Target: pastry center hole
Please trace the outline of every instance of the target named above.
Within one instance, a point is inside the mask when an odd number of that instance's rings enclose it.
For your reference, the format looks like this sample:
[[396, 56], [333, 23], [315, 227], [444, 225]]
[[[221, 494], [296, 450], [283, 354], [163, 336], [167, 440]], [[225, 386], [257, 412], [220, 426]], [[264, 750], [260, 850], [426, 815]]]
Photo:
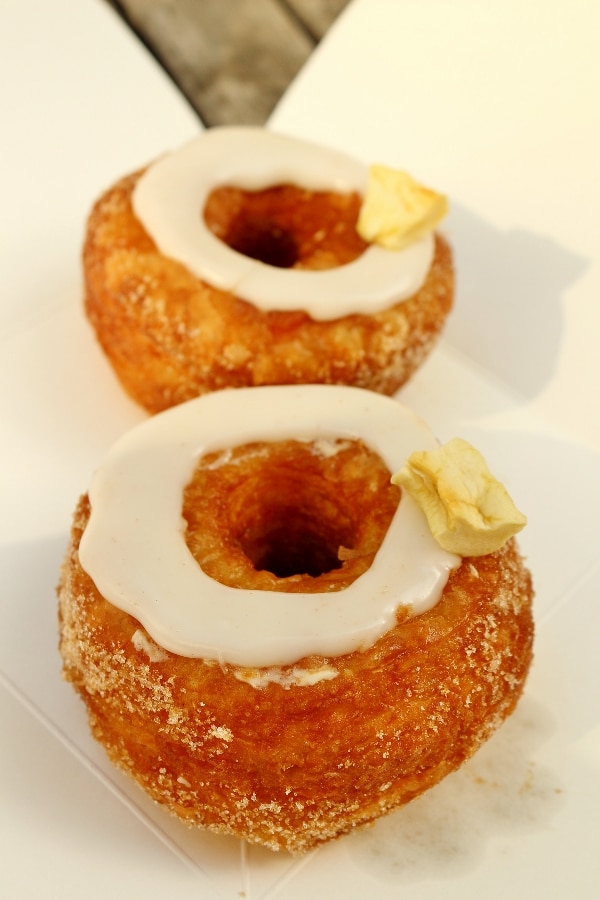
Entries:
[[391, 474], [382, 459], [361, 441], [335, 438], [318, 441], [294, 440], [252, 442], [223, 451], [205, 453], [184, 493], [182, 512], [186, 526], [185, 537], [188, 548], [204, 572], [219, 583], [246, 590], [264, 590], [306, 593], [343, 590], [370, 568], [399, 503], [399, 489], [390, 482]]
[[239, 215], [232, 220], [223, 238], [224, 242], [232, 249], [246, 256], [278, 268], [291, 268], [298, 260], [299, 256], [297, 242], [292, 234], [284, 229], [267, 216]]
[[216, 186], [208, 195], [202, 213], [206, 225], [215, 236], [234, 251], [275, 268], [319, 270], [335, 268], [347, 264], [361, 255], [367, 246], [355, 228], [362, 200], [358, 193], [343, 193], [308, 190], [292, 184], [281, 184], [254, 191], [227, 185]]
[[242, 549], [257, 570], [267, 570], [279, 578], [305, 574], [315, 577], [340, 567], [341, 563], [337, 555], [342, 538], [324, 523], [316, 521], [306, 510], [282, 506], [278, 508], [264, 510], [260, 519], [250, 525], [241, 539]]
[[280, 579], [302, 574], [316, 577], [341, 567], [342, 563], [338, 554], [340, 546], [347, 546], [350, 539], [348, 522], [340, 513], [339, 509], [329, 518], [317, 515], [317, 511], [301, 499], [299, 503], [272, 504], [263, 508], [247, 523], [238, 537], [241, 548], [256, 570], [267, 570]]

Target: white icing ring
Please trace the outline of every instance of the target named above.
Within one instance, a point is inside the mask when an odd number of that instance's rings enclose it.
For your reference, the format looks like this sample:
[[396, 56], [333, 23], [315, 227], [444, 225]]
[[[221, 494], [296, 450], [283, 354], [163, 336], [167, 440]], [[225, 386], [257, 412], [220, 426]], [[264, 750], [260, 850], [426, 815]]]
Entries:
[[414, 449], [431, 449], [438, 445], [429, 429], [416, 415], [393, 399], [358, 388], [316, 385], [245, 388], [209, 393], [148, 419], [117, 442], [93, 477], [90, 492], [91, 516], [78, 549], [81, 564], [106, 600], [137, 618], [159, 645], [183, 656], [208, 658], [247, 667], [291, 664], [308, 655], [336, 656], [368, 647], [395, 625], [397, 609], [408, 606], [415, 615], [432, 607], [439, 599], [451, 570], [459, 564], [459, 558], [443, 550], [433, 539], [422, 512], [408, 495], [404, 494], [372, 566], [345, 590], [330, 593], [303, 594], [237, 589], [217, 582], [203, 572], [186, 545], [181, 496], [201, 454], [258, 440], [360, 438], [379, 454], [392, 472], [400, 468]]
[[151, 165], [136, 183], [132, 200], [134, 212], [163, 254], [184, 264], [194, 275], [217, 288], [234, 293], [263, 310], [306, 310], [314, 319], [327, 320], [354, 313], [374, 314], [413, 295], [422, 287], [433, 259], [434, 239], [432, 233], [401, 251], [391, 251], [373, 244], [356, 260], [336, 268], [318, 271], [277, 268], [238, 253], [216, 237], [205, 224], [202, 212], [209, 194], [217, 186], [226, 184], [248, 190], [256, 190], [289, 182], [310, 190], [365, 193], [368, 170], [364, 165], [339, 152], [263, 129], [250, 127], [221, 127], [206, 130], [197, 138]]

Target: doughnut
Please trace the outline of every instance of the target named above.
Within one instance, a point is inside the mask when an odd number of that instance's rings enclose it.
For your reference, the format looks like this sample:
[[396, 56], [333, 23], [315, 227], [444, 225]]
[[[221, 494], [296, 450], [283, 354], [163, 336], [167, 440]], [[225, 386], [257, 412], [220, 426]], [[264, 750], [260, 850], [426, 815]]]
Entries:
[[446, 551], [436, 542], [416, 501], [391, 478], [416, 449], [432, 450], [439, 444], [421, 418], [392, 398], [349, 386], [303, 385], [227, 390], [203, 395], [146, 420], [114, 444], [77, 506], [58, 591], [62, 672], [83, 699], [93, 734], [116, 765], [132, 776], [155, 801], [190, 825], [299, 855], [398, 808], [431, 787], [467, 760], [513, 711], [523, 689], [533, 652], [532, 581], [513, 536], [494, 552], [468, 557]]
[[261, 128], [228, 126], [208, 129], [191, 142], [116, 182], [95, 204], [88, 219], [83, 251], [85, 310], [100, 345], [127, 394], [153, 414], [205, 393], [229, 387], [311, 383], [346, 384], [393, 394], [423, 362], [439, 336], [453, 302], [454, 278], [451, 248], [439, 232], [418, 236], [410, 245], [395, 252], [357, 234], [357, 223], [368, 180], [368, 167], [338, 152]]

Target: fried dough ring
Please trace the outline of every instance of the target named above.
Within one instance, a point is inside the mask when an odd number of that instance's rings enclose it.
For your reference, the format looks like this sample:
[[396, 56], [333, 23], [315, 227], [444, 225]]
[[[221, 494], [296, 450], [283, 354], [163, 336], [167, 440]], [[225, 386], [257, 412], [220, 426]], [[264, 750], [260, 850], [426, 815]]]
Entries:
[[[311, 657], [275, 670], [250, 670], [176, 655], [157, 646], [134, 618], [105, 601], [79, 563], [78, 546], [90, 512], [86, 496], [78, 504], [60, 586], [61, 649], [65, 677], [73, 683], [86, 704], [93, 733], [116, 764], [132, 775], [152, 797], [188, 823], [296, 854], [338, 836], [408, 802], [464, 763], [511, 713], [521, 693], [532, 655], [532, 585], [513, 539], [492, 555], [465, 560], [451, 575], [440, 601], [428, 613], [402, 620], [369, 649], [335, 658]], [[262, 569], [277, 538], [258, 527], [244, 544], [236, 530], [237, 514], [227, 513], [227, 499], [239, 484], [258, 479], [262, 465], [275, 474], [244, 494], [248, 523], [267, 522], [287, 473], [293, 470], [295, 485], [305, 465], [307, 451], [289, 442], [240, 448], [229, 465], [214, 466], [214, 454], [201, 461], [186, 491], [183, 510], [190, 550], [206, 565], [213, 559], [213, 578], [233, 571], [234, 586], [307, 591], [318, 581], [318, 590], [339, 589], [369, 563], [398, 501], [398, 490], [389, 484], [389, 471], [359, 442], [315, 465], [306, 483], [312, 492], [317, 481], [321, 492], [309, 511], [300, 503], [304, 519], [300, 526], [320, 543], [342, 546], [340, 568], [321, 558], [313, 575], [288, 574], [306, 565], [295, 560], [278, 576]], [[369, 480], [371, 515], [361, 509], [354, 521], [345, 521], [342, 510], [356, 504], [361, 477]], [[281, 527], [293, 531], [293, 512], [288, 505]], [[212, 512], [210, 533], [199, 500], [202, 496]]]
[[[412, 374], [431, 351], [453, 303], [454, 278], [450, 246], [440, 235], [436, 236], [434, 260], [424, 284], [416, 294], [376, 314], [354, 314], [319, 322], [303, 311], [264, 311], [231, 293], [214, 288], [191, 273], [185, 266], [161, 254], [132, 210], [132, 192], [142, 172], [123, 178], [97, 201], [89, 218], [83, 254], [86, 312], [106, 356], [127, 393], [152, 414], [199, 395], [219, 388], [276, 384], [324, 383], [353, 385], [392, 395]], [[251, 234], [253, 225], [239, 227], [239, 210], [254, 223], [261, 210], [281, 223], [300, 248], [296, 267], [320, 269], [342, 264], [358, 256], [366, 246], [354, 231], [360, 202], [358, 194], [334, 194], [306, 191], [289, 185], [257, 192], [217, 191], [207, 202], [206, 217], [212, 231], [251, 256], [261, 238]], [[267, 253], [286, 253], [284, 245]], [[303, 203], [301, 217], [293, 212]]]

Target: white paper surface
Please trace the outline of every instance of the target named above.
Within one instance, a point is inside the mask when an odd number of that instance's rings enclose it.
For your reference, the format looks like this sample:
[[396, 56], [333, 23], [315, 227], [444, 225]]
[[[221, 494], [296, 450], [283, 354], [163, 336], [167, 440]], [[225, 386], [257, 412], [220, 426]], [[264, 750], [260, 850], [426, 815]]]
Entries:
[[8, 897], [139, 897], [304, 898], [313, 894], [354, 898], [502, 898], [511, 895], [596, 897], [596, 818], [600, 795], [599, 665], [596, 642], [600, 580], [596, 511], [600, 505], [599, 307], [598, 190], [600, 65], [595, 49], [600, 7], [585, 1], [539, 3], [354, 0], [272, 117], [272, 127], [332, 144], [364, 158], [399, 164], [450, 195], [452, 213], [446, 228], [455, 250], [458, 272], [457, 303], [442, 344], [401, 396], [429, 421], [443, 440], [458, 434], [476, 443], [530, 519], [521, 539], [536, 584], [536, 659], [524, 699], [512, 720], [464, 769], [406, 809], [299, 861], [184, 828], [152, 804], [106, 762], [102, 749], [91, 740], [80, 702], [60, 679], [54, 590], [77, 495], [86, 489], [91, 471], [117, 436], [145, 415], [125, 398], [95, 342], [82, 312], [79, 258], [85, 215], [105, 185], [197, 132], [198, 121], [145, 52], [104, 4], [7, 0], [0, 9], [0, 87], [3, 103], [0, 334], [0, 419], [2, 430], [0, 549], [0, 698], [3, 728], [0, 746], [0, 838], [3, 843], [3, 890]]
[[588, 0], [541, 3], [423, 0], [362, 0], [351, 5], [275, 111], [270, 124], [278, 129], [350, 150], [367, 162], [378, 161], [404, 168], [450, 196], [452, 211], [447, 227], [454, 240], [459, 281], [458, 304], [447, 331], [447, 340], [519, 395], [529, 408], [579, 438], [600, 447], [600, 404], [591, 373], [597, 372], [598, 306], [600, 267], [596, 237], [600, 231], [600, 181], [596, 175], [600, 134], [600, 71], [596, 43], [600, 19], [600, 8]]

